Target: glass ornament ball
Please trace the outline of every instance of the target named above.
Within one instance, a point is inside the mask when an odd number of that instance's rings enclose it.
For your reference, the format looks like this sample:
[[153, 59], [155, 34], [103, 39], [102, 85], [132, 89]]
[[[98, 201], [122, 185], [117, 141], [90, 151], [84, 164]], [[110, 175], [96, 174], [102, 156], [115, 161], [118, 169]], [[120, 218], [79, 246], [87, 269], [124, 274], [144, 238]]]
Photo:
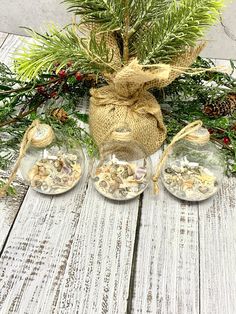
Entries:
[[20, 168], [20, 172], [25, 182], [34, 190], [43, 194], [54, 195], [60, 194], [68, 191], [74, 187], [80, 180], [84, 171], [84, 160], [85, 160], [83, 152], [78, 142], [70, 138], [68, 138], [59, 133], [55, 133], [49, 125], [44, 124], [40, 124], [31, 142], [30, 146], [27, 150], [25, 155], [21, 162]]
[[132, 138], [131, 130], [127, 128], [117, 128], [111, 135], [110, 139], [102, 144], [99, 151], [99, 159], [96, 160], [93, 166], [92, 177], [96, 190], [105, 197], [110, 199], [122, 201], [132, 199], [141, 194], [148, 186], [151, 180], [152, 168], [151, 159], [146, 154], [144, 150], [139, 143]]
[[192, 134], [174, 144], [170, 153], [162, 169], [161, 176], [162, 181], [167, 190], [176, 197], [188, 201], [201, 201], [207, 199], [215, 194], [219, 188], [223, 178], [225, 167], [225, 163], [220, 151], [213, 143], [209, 141], [210, 136], [208, 130], [204, 128], [201, 128]]

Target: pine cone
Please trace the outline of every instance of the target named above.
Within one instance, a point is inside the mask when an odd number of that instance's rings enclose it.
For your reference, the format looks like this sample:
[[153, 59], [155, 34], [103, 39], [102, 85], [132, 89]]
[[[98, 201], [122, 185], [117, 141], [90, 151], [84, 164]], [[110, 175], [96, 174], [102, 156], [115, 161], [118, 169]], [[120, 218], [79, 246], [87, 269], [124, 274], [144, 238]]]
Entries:
[[226, 98], [224, 100], [220, 99], [217, 100], [213, 103], [209, 103], [205, 104], [204, 109], [203, 107], [203, 112], [207, 115], [211, 117], [218, 117], [228, 115], [233, 113], [233, 112], [236, 108], [236, 94], [231, 93], [233, 94], [228, 94]]
[[56, 108], [51, 112], [51, 116], [52, 116], [63, 123], [68, 119], [68, 115], [66, 111], [62, 108]]

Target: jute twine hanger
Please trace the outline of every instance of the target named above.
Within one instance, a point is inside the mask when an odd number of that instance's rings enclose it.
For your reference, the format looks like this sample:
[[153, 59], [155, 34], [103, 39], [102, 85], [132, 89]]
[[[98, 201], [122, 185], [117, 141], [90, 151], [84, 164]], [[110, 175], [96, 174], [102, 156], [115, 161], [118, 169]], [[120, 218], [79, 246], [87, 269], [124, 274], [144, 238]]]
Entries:
[[44, 124], [40, 124], [40, 121], [36, 119], [32, 123], [27, 129], [24, 135], [20, 145], [19, 155], [7, 181], [0, 190], [0, 197], [4, 197], [6, 194], [9, 187], [15, 178], [17, 172], [20, 166], [20, 164], [27, 150], [30, 146], [32, 146], [36, 148], [42, 148], [47, 146], [52, 143], [52, 142], [54, 138], [54, 133], [50, 125]]
[[210, 138], [209, 132], [204, 132], [197, 134], [196, 131], [200, 129], [202, 126], [202, 121], [198, 120], [197, 120], [185, 126], [180, 132], [179, 132], [174, 136], [171, 142], [164, 151], [158, 164], [157, 168], [156, 173], [153, 177], [154, 187], [154, 191], [157, 195], [159, 192], [158, 179], [159, 179], [163, 165], [164, 165], [169, 154], [171, 150], [175, 143], [184, 138], [189, 141], [195, 143], [200, 144], [204, 144], [208, 142]]

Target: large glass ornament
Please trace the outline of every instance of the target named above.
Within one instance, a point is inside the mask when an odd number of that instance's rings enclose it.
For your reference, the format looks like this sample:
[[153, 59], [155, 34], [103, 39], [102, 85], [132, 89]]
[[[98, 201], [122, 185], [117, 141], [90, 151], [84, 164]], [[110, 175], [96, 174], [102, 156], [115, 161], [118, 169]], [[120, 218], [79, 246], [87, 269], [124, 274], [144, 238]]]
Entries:
[[100, 156], [99, 160], [96, 160], [93, 168], [92, 177], [96, 190], [104, 196], [110, 199], [123, 201], [124, 200], [128, 200], [136, 197], [142, 193], [148, 186], [150, 181], [152, 170], [151, 160], [147, 156], [145, 152], [138, 142], [133, 139], [131, 135], [131, 131], [127, 127], [122, 127], [115, 130], [111, 135], [110, 139], [102, 144], [100, 148]]
[[68, 191], [74, 187], [78, 183], [82, 176], [84, 169], [84, 154], [78, 142], [70, 138], [66, 138], [60, 134], [55, 133], [49, 125], [44, 124], [40, 124], [37, 129], [26, 152], [24, 157], [21, 162], [20, 168], [20, 172], [26, 183], [31, 186], [31, 188], [41, 193], [54, 195], [63, 193]]
[[225, 167], [224, 161], [219, 150], [213, 143], [209, 141], [209, 133], [207, 129], [203, 128], [199, 128], [199, 129], [187, 136], [183, 139], [175, 143], [170, 152], [162, 169], [161, 176], [163, 184], [169, 192], [178, 198], [189, 201], [202, 201], [212, 196], [217, 192], [222, 181]]

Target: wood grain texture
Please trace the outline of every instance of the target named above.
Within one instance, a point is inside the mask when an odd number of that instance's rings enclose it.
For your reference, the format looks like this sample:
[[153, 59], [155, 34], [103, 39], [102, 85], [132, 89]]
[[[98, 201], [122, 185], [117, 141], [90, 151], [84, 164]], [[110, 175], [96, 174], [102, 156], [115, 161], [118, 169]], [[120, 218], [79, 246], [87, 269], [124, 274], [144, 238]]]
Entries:
[[[21, 204], [23, 200], [26, 193], [28, 187], [22, 183], [18, 178], [14, 183], [14, 186], [17, 191], [16, 195], [2, 198], [0, 198], [0, 253], [2, 250], [8, 235], [11, 229], [11, 227], [19, 210]], [[1, 179], [5, 179], [5, 177], [6, 173], [0, 172], [0, 177]]]
[[[201, 313], [218, 314], [224, 313], [227, 314], [232, 314], [236, 313], [236, 178], [225, 178], [223, 185], [217, 196], [205, 202], [200, 204], [199, 217], [199, 224], [200, 268], [200, 287]], [[228, 70], [228, 74], [232, 71], [229, 60], [216, 60], [217, 65], [225, 66]], [[236, 78], [236, 70], [232, 75]]]
[[[199, 204], [192, 204], [175, 199], [162, 186], [159, 197], [153, 195], [151, 187], [142, 198], [123, 203], [112, 202], [99, 195], [85, 176], [77, 187], [68, 193], [55, 197], [43, 196], [29, 189], [18, 214], [19, 205], [24, 196], [25, 187], [20, 186], [20, 194], [10, 202], [6, 198], [0, 205], [0, 249], [4, 246], [0, 262], [0, 313], [20, 313], [24, 314], [39, 313], [87, 314], [124, 313], [193, 314], [197, 313], [210, 314], [236, 314], [236, 277], [235, 273], [236, 257], [236, 216], [235, 179], [225, 180], [223, 187], [214, 198]], [[18, 36], [10, 35], [2, 41], [0, 52], [0, 60], [10, 65], [10, 54], [22, 43]], [[80, 104], [85, 111], [87, 100]], [[154, 159], [154, 165], [159, 157], [158, 153]]]
[[152, 190], [144, 194], [139, 233], [138, 235], [139, 239], [135, 261], [133, 295], [130, 312], [135, 313], [155, 313], [168, 314], [173, 313], [177, 314], [194, 313], [199, 313], [199, 265], [198, 261], [199, 257], [198, 244], [198, 206], [195, 204], [190, 204], [186, 202], [182, 202], [173, 197], [160, 184], [160, 192], [158, 196], [153, 195]]
[[75, 234], [62, 288], [60, 292], [57, 313], [117, 313], [121, 314], [126, 312], [134, 244], [138, 206], [138, 199], [123, 203], [109, 201], [98, 194], [90, 183], [87, 195], [81, 211], [81, 215], [76, 234]]
[[[9, 233], [12, 225], [17, 214], [25, 194], [28, 188], [19, 180], [16, 180], [14, 185], [17, 190], [17, 195], [13, 197], [0, 198], [0, 253], [2, 249]], [[5, 33], [0, 33], [0, 62], [10, 65], [12, 62], [11, 57], [11, 53], [20, 45], [21, 41], [19, 37], [14, 35], [9, 35]], [[6, 179], [9, 173], [4, 172], [0, 172], [0, 179]]]
[[59, 291], [62, 278], [64, 274], [68, 258], [80, 215], [81, 208], [86, 194], [87, 186], [87, 179], [85, 176], [80, 183], [74, 189], [67, 193], [56, 197], [45, 196], [37, 193], [30, 189], [27, 194], [9, 237], [1, 258], [0, 265], [0, 313], [51, 313], [57, 301]]
[[0, 48], [6, 39], [8, 35], [9, 34], [5, 33], [0, 32]]
[[11, 34], [9, 34], [3, 43], [0, 50], [0, 62], [2, 62], [10, 66], [12, 65], [12, 56], [16, 49], [22, 45], [23, 43], [23, 37]]
[[235, 179], [225, 179], [222, 187], [217, 196], [201, 204], [199, 213], [200, 219], [200, 273], [201, 313], [218, 314], [236, 314], [236, 188]]
[[[152, 195], [144, 195], [140, 226], [138, 235], [139, 239], [135, 260], [133, 296], [129, 312], [136, 313], [177, 313], [181, 314], [192, 313], [214, 314], [223, 313], [232, 314], [236, 313], [236, 277], [235, 273], [236, 257], [236, 212], [235, 179], [225, 179], [224, 184], [218, 194], [206, 202], [192, 204], [175, 199], [162, 188], [158, 199], [154, 200]], [[229, 60], [215, 60], [216, 64], [227, 68], [227, 73], [231, 72]]]

